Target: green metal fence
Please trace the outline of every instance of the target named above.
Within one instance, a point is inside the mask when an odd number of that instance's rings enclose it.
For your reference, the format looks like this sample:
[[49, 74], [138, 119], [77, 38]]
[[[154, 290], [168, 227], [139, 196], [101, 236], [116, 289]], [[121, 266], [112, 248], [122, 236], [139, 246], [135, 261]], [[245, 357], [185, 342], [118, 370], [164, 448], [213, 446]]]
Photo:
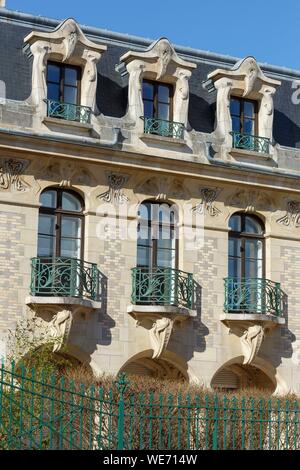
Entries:
[[144, 120], [144, 134], [152, 134], [171, 138], [180, 139], [184, 139], [184, 124], [182, 123], [155, 118], [140, 117]]
[[271, 314], [279, 317], [283, 316], [284, 308], [284, 295], [280, 283], [262, 278], [236, 278], [230, 277], [224, 279], [225, 287], [225, 294], [224, 311], [228, 313], [242, 313], [265, 314]]
[[192, 308], [194, 299], [194, 286], [193, 275], [176, 269], [160, 267], [152, 268], [139, 267], [132, 269], [132, 303], [144, 305], [172, 305], [181, 307]]
[[163, 395], [155, 392], [133, 393], [124, 374], [111, 388], [79, 385], [54, 376], [46, 378], [44, 373], [37, 375], [35, 370], [16, 369], [13, 364], [9, 369], [2, 366], [0, 373], [0, 449], [93, 449], [104, 450], [123, 449], [127, 450], [142, 449], [165, 450], [188, 449], [193, 450], [242, 449], [260, 449], [265, 450], [300, 449], [299, 416], [300, 411], [299, 402], [295, 400], [275, 399], [266, 400], [250, 398], [237, 399], [233, 396], [201, 395]]
[[47, 116], [50, 117], [58, 118], [71, 121], [74, 121], [86, 124], [90, 124], [92, 111], [90, 107], [72, 104], [73, 103], [67, 103], [48, 99], [44, 101], [47, 103]]
[[84, 298], [88, 298], [92, 300], [98, 300], [100, 293], [101, 275], [95, 263], [90, 263], [76, 258], [56, 257], [49, 258], [43, 257], [36, 257], [31, 259], [31, 278], [30, 293], [34, 296], [62, 296]]
[[261, 153], [269, 154], [270, 146], [270, 139], [268, 138], [247, 134], [234, 131], [230, 133], [233, 138], [233, 148], [254, 151]]

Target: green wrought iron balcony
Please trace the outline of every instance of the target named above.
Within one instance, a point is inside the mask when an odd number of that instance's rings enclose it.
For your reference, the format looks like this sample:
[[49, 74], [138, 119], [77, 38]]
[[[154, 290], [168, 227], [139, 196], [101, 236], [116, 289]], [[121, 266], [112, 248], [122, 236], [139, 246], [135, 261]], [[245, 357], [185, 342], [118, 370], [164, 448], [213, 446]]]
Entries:
[[154, 118], [141, 117], [144, 121], [144, 134], [150, 134], [162, 136], [177, 139], [184, 139], [184, 124], [177, 122], [170, 121]]
[[231, 132], [233, 140], [233, 145], [232, 143], [233, 148], [237, 149], [241, 149], [253, 151], [266, 154], [269, 154], [270, 144], [270, 139], [253, 135], [236, 132]]
[[194, 286], [193, 275], [176, 269], [160, 267], [152, 268], [139, 267], [132, 269], [132, 303], [136, 305], [155, 305], [183, 307], [193, 309]]
[[225, 294], [224, 311], [227, 313], [239, 313], [273, 315], [279, 317], [283, 317], [283, 307], [284, 295], [279, 282], [273, 282], [267, 279], [257, 278], [240, 279], [236, 278], [225, 278]]
[[91, 115], [92, 111], [90, 107], [77, 105], [68, 103], [55, 101], [48, 99], [44, 101], [47, 103], [47, 116], [49, 117], [58, 118], [70, 121], [74, 121], [86, 124], [90, 124], [91, 120]]
[[100, 293], [100, 274], [96, 264], [73, 258], [57, 257], [49, 258], [37, 257], [31, 259], [31, 279], [30, 294], [34, 296], [67, 297], [87, 298], [93, 300], [98, 300]]

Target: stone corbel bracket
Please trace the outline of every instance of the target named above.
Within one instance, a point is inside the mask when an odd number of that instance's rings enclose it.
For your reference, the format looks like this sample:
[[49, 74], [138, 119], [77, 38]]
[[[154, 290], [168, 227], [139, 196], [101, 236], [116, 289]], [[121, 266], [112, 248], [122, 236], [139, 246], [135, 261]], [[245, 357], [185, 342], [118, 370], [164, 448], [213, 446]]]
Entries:
[[141, 326], [149, 331], [149, 338], [151, 347], [153, 351], [152, 359], [156, 359], [160, 358], [168, 346], [173, 331], [182, 327], [183, 323], [191, 317], [197, 315], [194, 311], [184, 308], [173, 307], [132, 305], [127, 308], [127, 312], [136, 320], [136, 326]]
[[161, 38], [154, 42], [143, 52], [133, 51], [129, 51], [120, 58], [121, 63], [125, 65], [129, 76], [128, 99], [128, 109], [127, 114], [128, 118], [142, 128], [143, 124], [140, 118], [144, 113], [142, 94], [142, 82], [143, 78], [174, 84], [173, 113], [173, 121], [183, 123], [186, 127], [188, 116], [189, 90], [188, 81], [194, 68], [196, 68], [196, 64], [184, 60], [180, 58], [167, 38]]
[[70, 18], [64, 21], [54, 30], [50, 32], [33, 31], [24, 38], [25, 47], [33, 57], [32, 80], [32, 91], [29, 100], [31, 104], [35, 105], [42, 116], [46, 115], [46, 105], [44, 101], [47, 97], [47, 86], [46, 82], [47, 62], [49, 60], [80, 66], [82, 70], [81, 87], [81, 105], [90, 107], [94, 112], [96, 106], [97, 70], [97, 63], [100, 59], [102, 54], [107, 50], [107, 46], [94, 43], [86, 38], [77, 22], [74, 19]]
[[102, 303], [88, 300], [81, 300], [74, 298], [52, 297], [38, 297], [30, 296], [26, 298], [25, 303], [35, 315], [42, 318], [45, 323], [45, 329], [48, 333], [47, 338], [54, 341], [53, 352], [58, 352], [68, 341], [70, 334], [72, 323], [76, 315], [81, 313], [88, 314], [96, 309], [101, 308], [101, 304]]
[[234, 314], [227, 314], [221, 316], [221, 320], [229, 330], [229, 334], [234, 334], [240, 338], [241, 350], [244, 357], [243, 365], [248, 365], [252, 364], [255, 358], [259, 353], [265, 338], [276, 326], [285, 324], [285, 319], [270, 315]]
[[214, 83], [214, 87], [217, 91], [217, 102], [216, 123], [215, 136], [225, 141], [226, 146], [231, 147], [232, 143], [232, 139], [230, 133], [232, 130], [232, 123], [230, 111], [230, 96], [239, 96], [255, 100], [259, 102], [258, 118], [258, 136], [270, 139], [272, 144], [273, 138], [273, 134], [272, 130], [274, 113], [273, 98], [277, 88], [281, 85], [281, 82], [270, 78], [265, 75], [254, 57], [249, 56], [238, 62], [230, 70], [226, 69], [217, 69], [208, 75], [206, 84]]

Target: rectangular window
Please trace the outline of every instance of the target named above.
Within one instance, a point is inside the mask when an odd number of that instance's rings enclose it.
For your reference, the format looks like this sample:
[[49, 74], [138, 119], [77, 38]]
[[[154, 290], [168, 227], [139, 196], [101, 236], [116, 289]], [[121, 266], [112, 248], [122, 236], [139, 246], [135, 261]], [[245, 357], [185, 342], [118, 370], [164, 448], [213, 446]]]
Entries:
[[80, 105], [80, 88], [81, 70], [79, 67], [68, 65], [52, 62], [48, 62], [47, 67], [47, 98], [50, 100], [72, 104], [76, 105]]
[[143, 92], [144, 114], [144, 118], [154, 118], [169, 121], [173, 121], [173, 85], [165, 84], [158, 82], [147, 80], [143, 80]]
[[257, 102], [236, 97], [231, 97], [230, 104], [230, 110], [232, 121], [232, 131], [243, 134], [258, 135], [258, 123]]

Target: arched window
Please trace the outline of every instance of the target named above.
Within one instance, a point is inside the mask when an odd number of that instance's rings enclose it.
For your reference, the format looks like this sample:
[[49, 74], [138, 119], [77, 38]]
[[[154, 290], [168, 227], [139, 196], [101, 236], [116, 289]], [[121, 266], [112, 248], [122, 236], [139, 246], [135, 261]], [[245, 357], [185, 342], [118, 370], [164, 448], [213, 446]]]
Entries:
[[177, 215], [175, 210], [169, 204], [155, 201], [145, 201], [140, 206], [138, 216], [139, 217], [138, 230], [137, 259], [137, 267], [142, 267], [153, 268], [157, 267], [170, 268], [177, 268], [178, 263], [177, 256], [178, 237], [177, 234]]
[[245, 213], [234, 214], [230, 219], [229, 224], [229, 257], [228, 276], [232, 278], [245, 279], [264, 278], [265, 274], [264, 245], [264, 228], [263, 224], [259, 218], [253, 215], [249, 215]]
[[38, 256], [48, 258], [56, 257], [77, 258], [82, 258], [83, 252], [83, 242], [84, 220], [83, 212], [84, 206], [83, 201], [79, 195], [72, 191], [59, 188], [46, 189], [41, 195], [40, 200], [41, 205], [39, 213], [38, 240]]

